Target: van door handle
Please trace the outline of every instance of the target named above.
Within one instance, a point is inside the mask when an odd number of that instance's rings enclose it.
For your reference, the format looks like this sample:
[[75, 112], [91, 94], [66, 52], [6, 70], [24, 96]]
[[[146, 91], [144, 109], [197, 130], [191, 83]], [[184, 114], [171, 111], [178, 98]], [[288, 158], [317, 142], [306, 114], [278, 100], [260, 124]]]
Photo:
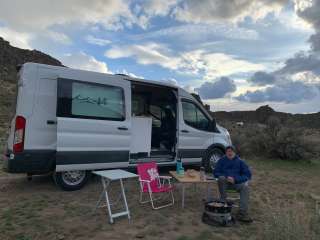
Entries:
[[185, 133], [189, 133], [189, 131], [187, 130], [181, 130], [181, 132]]
[[49, 125], [53, 125], [57, 124], [57, 122], [53, 120], [47, 120], [47, 124]]
[[128, 128], [126, 127], [118, 127], [119, 130], [128, 130]]

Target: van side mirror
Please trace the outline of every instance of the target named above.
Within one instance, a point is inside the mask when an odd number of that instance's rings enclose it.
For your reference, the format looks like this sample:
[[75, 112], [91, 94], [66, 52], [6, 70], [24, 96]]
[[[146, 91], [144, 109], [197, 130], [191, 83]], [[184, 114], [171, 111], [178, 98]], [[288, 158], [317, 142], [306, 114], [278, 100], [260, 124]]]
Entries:
[[212, 119], [211, 123], [210, 121], [210, 129], [214, 132], [218, 132], [218, 129], [217, 128], [215, 119]]

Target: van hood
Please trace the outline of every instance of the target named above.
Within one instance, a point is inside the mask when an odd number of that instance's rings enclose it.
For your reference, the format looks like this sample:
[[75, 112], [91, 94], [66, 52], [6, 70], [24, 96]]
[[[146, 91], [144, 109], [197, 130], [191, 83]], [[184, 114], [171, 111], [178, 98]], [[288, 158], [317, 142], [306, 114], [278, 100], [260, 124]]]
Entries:
[[225, 128], [218, 124], [216, 125], [218, 129], [219, 130], [221, 135], [223, 135], [226, 141], [229, 145], [232, 145], [232, 143], [229, 131]]

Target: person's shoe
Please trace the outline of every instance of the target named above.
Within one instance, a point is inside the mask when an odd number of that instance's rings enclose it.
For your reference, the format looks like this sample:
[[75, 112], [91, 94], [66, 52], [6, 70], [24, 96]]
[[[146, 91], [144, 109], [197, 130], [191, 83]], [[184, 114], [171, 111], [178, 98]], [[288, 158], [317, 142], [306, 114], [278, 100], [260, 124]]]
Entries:
[[239, 212], [236, 217], [237, 220], [241, 222], [248, 223], [252, 223], [253, 221], [253, 219], [248, 215], [250, 214], [246, 213]]

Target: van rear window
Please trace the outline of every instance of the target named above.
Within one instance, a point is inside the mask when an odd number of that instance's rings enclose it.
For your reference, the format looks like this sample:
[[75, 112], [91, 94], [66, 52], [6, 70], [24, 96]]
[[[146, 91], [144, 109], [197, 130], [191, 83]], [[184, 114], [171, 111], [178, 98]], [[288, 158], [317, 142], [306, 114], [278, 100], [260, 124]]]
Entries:
[[124, 93], [123, 89], [119, 87], [99, 84], [83, 82], [66, 79], [58, 79], [58, 93], [57, 116], [62, 117], [97, 119], [101, 119], [119, 121], [123, 121], [125, 118], [125, 114]]

